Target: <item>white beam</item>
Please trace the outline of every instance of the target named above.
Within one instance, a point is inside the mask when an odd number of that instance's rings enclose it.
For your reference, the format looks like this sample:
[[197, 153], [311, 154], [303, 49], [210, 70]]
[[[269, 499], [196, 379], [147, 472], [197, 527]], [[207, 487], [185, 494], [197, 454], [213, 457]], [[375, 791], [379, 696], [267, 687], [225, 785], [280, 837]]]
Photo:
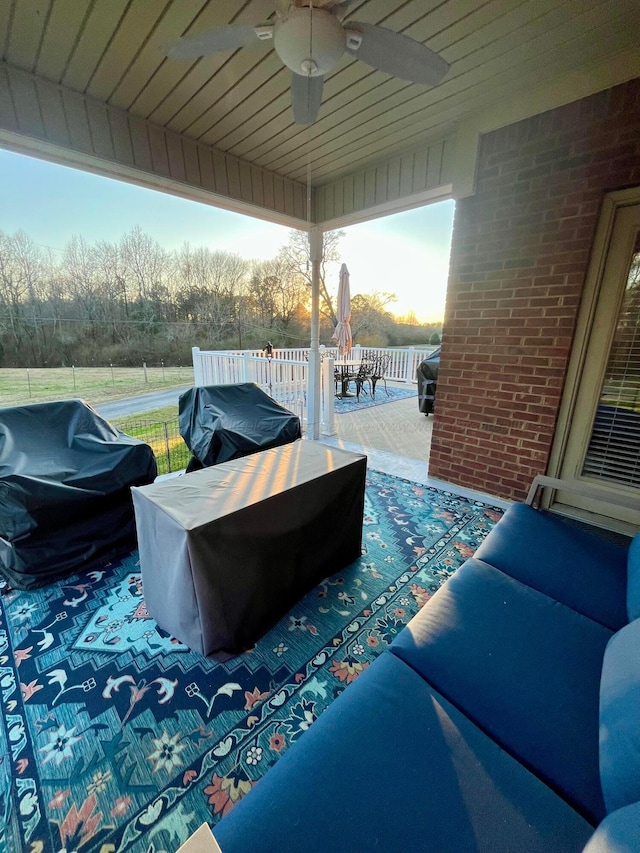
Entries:
[[319, 312], [320, 296], [320, 266], [323, 254], [323, 229], [319, 226], [313, 226], [309, 231], [309, 239], [310, 257], [312, 269], [311, 324], [311, 332], [309, 364], [308, 401], [307, 430], [307, 437], [313, 440], [320, 439], [320, 409], [321, 387], [319, 344], [319, 334], [320, 316]]

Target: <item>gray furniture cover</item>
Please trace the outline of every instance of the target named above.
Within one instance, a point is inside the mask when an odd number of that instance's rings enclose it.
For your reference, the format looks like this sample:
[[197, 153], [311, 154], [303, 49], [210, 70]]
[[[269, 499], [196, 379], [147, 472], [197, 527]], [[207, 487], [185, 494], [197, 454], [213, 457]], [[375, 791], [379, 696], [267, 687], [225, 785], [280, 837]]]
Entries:
[[419, 411], [427, 415], [434, 412], [435, 399], [440, 358], [440, 346], [421, 362], [416, 369], [416, 375], [418, 386]]
[[195, 650], [207, 655], [238, 653], [250, 647], [309, 590], [326, 577], [344, 568], [361, 555], [366, 457], [303, 440], [133, 490], [144, 596], [147, 608], [159, 626]]
[[180, 432], [192, 455], [187, 471], [214, 465], [297, 440], [301, 437], [300, 419], [275, 401], [254, 383], [235, 384], [194, 387], [183, 393], [179, 399], [179, 422]]
[[48, 583], [63, 575], [127, 553], [135, 547], [135, 528], [130, 486], [152, 483], [157, 473], [153, 451], [147, 444], [126, 435], [112, 426], [81, 400], [68, 400], [0, 408], [0, 572], [12, 587], [28, 589]]

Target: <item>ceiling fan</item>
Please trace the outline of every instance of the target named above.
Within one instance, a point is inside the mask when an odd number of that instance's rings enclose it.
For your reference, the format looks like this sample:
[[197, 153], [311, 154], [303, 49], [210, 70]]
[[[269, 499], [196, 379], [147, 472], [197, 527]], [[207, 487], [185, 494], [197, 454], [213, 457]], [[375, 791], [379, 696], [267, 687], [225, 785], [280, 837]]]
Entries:
[[345, 52], [376, 69], [408, 82], [434, 86], [440, 84], [450, 66], [441, 56], [414, 39], [379, 26], [353, 21], [343, 24], [342, 19], [353, 0], [275, 0], [275, 17], [274, 22], [256, 25], [228, 25], [202, 33], [183, 37], [167, 50], [167, 56], [173, 60], [192, 59], [265, 42], [271, 43], [281, 60], [292, 72], [291, 92], [294, 121], [299, 124], [310, 124], [316, 120], [321, 106], [324, 76], [336, 66]]

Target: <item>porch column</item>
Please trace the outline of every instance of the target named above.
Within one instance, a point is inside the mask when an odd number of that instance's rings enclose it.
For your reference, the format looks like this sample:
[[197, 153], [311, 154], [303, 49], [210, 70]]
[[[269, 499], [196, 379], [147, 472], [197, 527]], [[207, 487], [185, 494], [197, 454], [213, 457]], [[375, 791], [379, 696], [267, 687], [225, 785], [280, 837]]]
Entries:
[[318, 440], [320, 436], [320, 410], [321, 388], [319, 345], [319, 312], [320, 290], [320, 266], [323, 250], [323, 229], [319, 226], [313, 226], [309, 232], [310, 259], [312, 270], [311, 321], [311, 334], [309, 360], [309, 368], [307, 424], [307, 437], [313, 440]]

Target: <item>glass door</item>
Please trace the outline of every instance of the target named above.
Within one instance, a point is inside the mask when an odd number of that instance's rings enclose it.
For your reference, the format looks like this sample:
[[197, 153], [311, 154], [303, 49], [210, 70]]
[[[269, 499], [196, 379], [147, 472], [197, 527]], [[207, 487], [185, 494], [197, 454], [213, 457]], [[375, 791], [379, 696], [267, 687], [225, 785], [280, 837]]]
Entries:
[[[627, 506], [608, 507], [606, 513], [615, 523], [610, 526], [623, 530], [640, 526], [640, 203], [619, 207], [613, 216], [609, 236], [601, 251], [601, 258], [593, 259], [600, 272], [589, 330], [580, 342], [580, 329], [575, 346], [583, 347], [584, 359], [574, 393], [574, 407], [568, 423], [565, 450], [560, 469], [560, 478], [599, 486], [600, 492], [622, 500]], [[603, 515], [602, 504], [568, 492], [557, 492], [553, 506], [579, 516]]]
[[640, 488], [640, 239], [637, 238], [628, 272], [621, 306], [618, 315], [590, 438], [583, 463], [581, 475], [602, 481]]

